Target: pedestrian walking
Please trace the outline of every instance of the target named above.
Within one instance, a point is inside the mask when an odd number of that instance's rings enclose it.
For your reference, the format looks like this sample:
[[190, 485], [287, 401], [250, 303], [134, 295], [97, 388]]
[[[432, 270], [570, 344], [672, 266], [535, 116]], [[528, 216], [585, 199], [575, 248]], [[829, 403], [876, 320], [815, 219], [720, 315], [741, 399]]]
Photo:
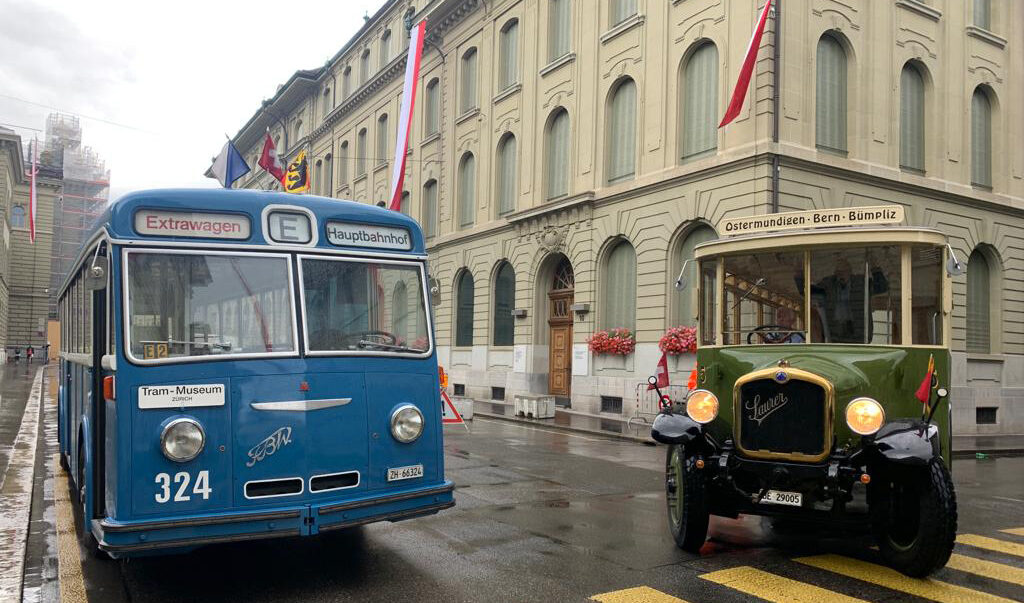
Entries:
[[20, 363], [21, 351], [20, 347], [16, 347], [15, 350], [15, 362], [16, 364]]
[[26, 350], [27, 361], [29, 365], [30, 363], [31, 365], [34, 354], [34, 349], [32, 345], [29, 345]]

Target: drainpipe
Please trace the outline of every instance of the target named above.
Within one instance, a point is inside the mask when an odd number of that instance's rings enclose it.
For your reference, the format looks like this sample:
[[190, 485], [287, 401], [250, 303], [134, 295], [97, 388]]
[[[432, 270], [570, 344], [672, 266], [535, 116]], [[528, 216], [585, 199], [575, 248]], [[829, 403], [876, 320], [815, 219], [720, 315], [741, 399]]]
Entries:
[[773, 48], [773, 100], [772, 123], [772, 142], [777, 146], [772, 154], [771, 213], [779, 213], [779, 189], [780, 156], [778, 146], [779, 140], [780, 108], [780, 93], [779, 89], [780, 75], [780, 48], [782, 41], [781, 35], [782, 27], [782, 0], [775, 0], [775, 30]]

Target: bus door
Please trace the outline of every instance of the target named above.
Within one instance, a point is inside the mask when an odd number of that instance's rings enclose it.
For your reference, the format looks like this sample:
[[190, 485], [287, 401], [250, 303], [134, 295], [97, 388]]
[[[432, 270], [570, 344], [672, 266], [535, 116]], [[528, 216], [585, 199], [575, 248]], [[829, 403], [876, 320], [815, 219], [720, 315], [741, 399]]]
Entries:
[[84, 264], [84, 282], [87, 294], [91, 296], [91, 313], [89, 317], [91, 337], [91, 349], [87, 352], [91, 359], [91, 370], [87, 371], [83, 380], [85, 401], [89, 406], [84, 413], [91, 418], [89, 440], [91, 444], [91, 466], [87, 466], [89, 489], [86, 504], [92, 518], [102, 518], [105, 514], [105, 485], [106, 481], [105, 462], [107, 450], [107, 423], [113, 412], [113, 399], [108, 403], [104, 394], [104, 378], [113, 374], [102, 366], [102, 360], [108, 349], [107, 337], [109, 332], [108, 317], [108, 300], [110, 289], [109, 263], [106, 244], [102, 243]]

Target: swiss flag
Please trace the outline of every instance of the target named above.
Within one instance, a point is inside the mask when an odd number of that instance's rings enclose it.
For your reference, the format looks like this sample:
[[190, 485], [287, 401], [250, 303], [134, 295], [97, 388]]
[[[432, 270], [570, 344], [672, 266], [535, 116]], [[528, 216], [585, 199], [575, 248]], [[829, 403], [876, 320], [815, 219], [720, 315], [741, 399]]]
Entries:
[[262, 168], [274, 176], [280, 182], [284, 182], [286, 170], [278, 155], [276, 148], [273, 141], [268, 133], [265, 133], [265, 140], [261, 156], [258, 163]]
[[657, 379], [657, 384], [648, 384], [648, 391], [656, 388], [663, 388], [669, 386], [669, 373], [667, 365], [667, 357], [664, 351], [657, 365], [655, 375]]
[[[764, 6], [748, 46], [730, 102], [720, 123], [719, 129], [732, 121], [738, 116], [743, 105], [753, 72], [762, 37], [772, 1], [768, 0]], [[779, 68], [776, 64], [773, 69]]]

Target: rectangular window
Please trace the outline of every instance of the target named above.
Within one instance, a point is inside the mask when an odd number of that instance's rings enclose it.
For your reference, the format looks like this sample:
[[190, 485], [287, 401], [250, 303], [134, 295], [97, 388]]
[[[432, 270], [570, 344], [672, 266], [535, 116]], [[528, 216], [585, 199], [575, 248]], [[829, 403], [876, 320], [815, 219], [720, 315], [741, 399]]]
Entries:
[[318, 259], [303, 257], [300, 262], [307, 349], [312, 352], [371, 353], [407, 353], [422, 354], [430, 349], [421, 265], [410, 263], [373, 262], [335, 259]]
[[717, 282], [717, 276], [718, 260], [713, 260], [700, 262], [700, 290], [701, 304], [699, 310], [699, 323], [701, 331], [701, 345], [716, 345], [717, 335], [717, 297], [718, 293]]
[[810, 291], [812, 315], [810, 319], [811, 341], [815, 343], [840, 343], [892, 345], [901, 343], [902, 311], [901, 276], [901, 250], [899, 246], [874, 246], [812, 251], [810, 257], [811, 268]]
[[981, 425], [993, 425], [997, 424], [997, 407], [976, 407], [976, 424]]
[[629, 17], [636, 14], [636, 0], [611, 0], [611, 25], [614, 26], [624, 21]]
[[571, 33], [570, 25], [571, 7], [571, 0], [550, 0], [548, 17], [549, 21], [548, 28], [549, 51], [548, 56], [549, 63], [569, 53]]
[[518, 82], [518, 21], [512, 21], [502, 30], [500, 38], [500, 47], [499, 88], [502, 90], [506, 89]]
[[496, 400], [503, 401], [505, 398], [505, 387], [491, 387], [491, 399]]
[[622, 414], [623, 401], [622, 397], [608, 396], [601, 396], [600, 399], [601, 408], [600, 412]]
[[990, 0], [973, 0], [973, 23], [976, 27], [987, 30], [991, 30], [991, 9]]
[[453, 391], [454, 395], [459, 396], [465, 396], [465, 384], [453, 384]]
[[366, 128], [360, 130], [357, 136], [356, 155], [356, 173], [357, 177], [362, 176], [366, 174], [366, 167], [367, 139]]
[[726, 345], [750, 344], [803, 343], [807, 340], [804, 297], [804, 252], [765, 252], [725, 257], [723, 332]]
[[942, 247], [920, 247], [911, 249], [911, 267], [913, 345], [943, 345], [943, 318], [941, 306], [944, 268], [943, 263], [944, 251]]
[[286, 256], [199, 254], [162, 250], [158, 252], [129, 252], [127, 263], [128, 309], [127, 326], [130, 356], [144, 360], [181, 359], [247, 354], [295, 353], [295, 332], [290, 265]]
[[436, 181], [432, 181], [424, 187], [423, 215], [422, 219], [425, 237], [430, 238], [434, 237], [437, 232], [437, 185]]
[[428, 84], [424, 103], [425, 111], [425, 134], [430, 135], [437, 133], [439, 129], [439, 86], [436, 80]]

